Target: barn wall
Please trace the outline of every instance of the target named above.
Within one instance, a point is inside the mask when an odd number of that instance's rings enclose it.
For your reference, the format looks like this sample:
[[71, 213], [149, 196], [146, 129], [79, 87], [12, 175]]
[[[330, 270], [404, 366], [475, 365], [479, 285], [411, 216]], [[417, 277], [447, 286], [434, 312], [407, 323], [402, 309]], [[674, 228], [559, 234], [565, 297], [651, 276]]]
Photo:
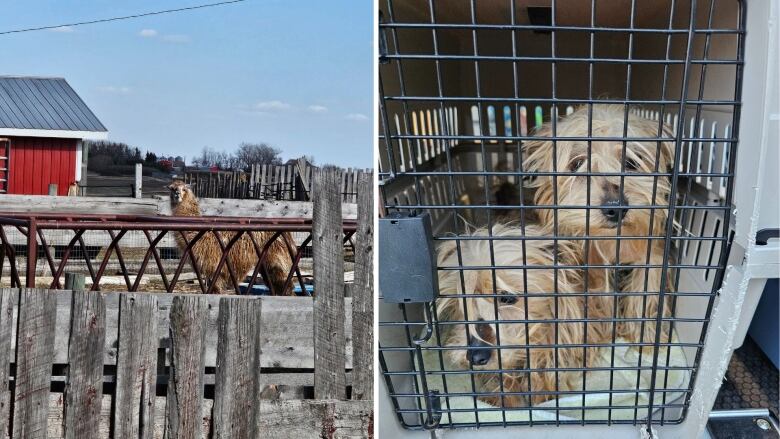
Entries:
[[48, 194], [48, 184], [53, 183], [58, 184], [58, 195], [66, 195], [69, 184], [75, 181], [75, 167], [77, 139], [15, 137], [11, 137], [9, 184], [9, 194], [44, 195]]

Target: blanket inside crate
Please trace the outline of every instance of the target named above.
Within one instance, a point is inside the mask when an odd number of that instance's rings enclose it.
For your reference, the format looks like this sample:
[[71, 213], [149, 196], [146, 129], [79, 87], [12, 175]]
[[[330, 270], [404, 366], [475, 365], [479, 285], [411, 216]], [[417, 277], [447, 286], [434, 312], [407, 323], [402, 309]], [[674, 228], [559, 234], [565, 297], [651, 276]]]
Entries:
[[[564, 396], [536, 405], [532, 408], [499, 410], [494, 406], [479, 400], [475, 403], [472, 396], [452, 396], [440, 398], [443, 412], [441, 423], [474, 423], [478, 415], [479, 422], [503, 422], [505, 412], [507, 422], [527, 422], [531, 416], [534, 421], [556, 420], [556, 407], [560, 408], [558, 420], [581, 420], [583, 416], [582, 406], [586, 407], [584, 414], [585, 420], [619, 420], [646, 419], [653, 360], [652, 355], [641, 355], [641, 367], [648, 367], [639, 372], [639, 392], [637, 392], [637, 370], [627, 370], [623, 368], [636, 368], [640, 361], [639, 350], [626, 345], [627, 341], [619, 338], [614, 350], [614, 371], [611, 378], [609, 370], [595, 370], [586, 372], [586, 390], [593, 393], [585, 393], [584, 406], [582, 393]], [[446, 362], [446, 356], [443, 365], [437, 350], [428, 349], [423, 352], [428, 388], [446, 394], [473, 392], [469, 373], [446, 375], [447, 392], [444, 392], [443, 375], [431, 372], [463, 370]], [[687, 389], [691, 371], [683, 369], [658, 369], [656, 375], [656, 389]], [[654, 395], [654, 405], [681, 403], [684, 393], [680, 391], [657, 391]], [[683, 348], [672, 345], [668, 362], [668, 367], [688, 367]], [[598, 367], [608, 368], [612, 363], [612, 349], [607, 347], [602, 350]], [[666, 367], [667, 349], [662, 347], [658, 356], [658, 366]], [[610, 387], [614, 390], [634, 390], [633, 392], [617, 393], [608, 391]], [[435, 337], [428, 341], [427, 346], [437, 346]], [[610, 415], [607, 406], [627, 408], [613, 408]], [[667, 408], [666, 419], [672, 415]], [[672, 341], [678, 342], [675, 333]], [[575, 408], [566, 411], [567, 407]]]

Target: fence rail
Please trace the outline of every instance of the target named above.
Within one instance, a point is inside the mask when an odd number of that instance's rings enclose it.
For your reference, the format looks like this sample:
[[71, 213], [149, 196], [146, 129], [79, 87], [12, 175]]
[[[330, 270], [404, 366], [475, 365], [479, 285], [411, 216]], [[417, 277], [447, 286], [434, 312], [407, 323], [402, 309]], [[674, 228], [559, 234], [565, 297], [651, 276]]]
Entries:
[[[297, 164], [277, 165], [254, 165], [249, 172], [241, 171], [185, 171], [183, 178], [185, 182], [192, 185], [196, 195], [200, 197], [277, 200], [309, 201], [315, 184], [313, 176], [317, 168], [307, 162], [299, 160]], [[371, 172], [367, 169], [348, 168], [342, 170], [339, 185], [342, 201], [346, 203], [355, 203], [357, 198], [357, 183], [360, 173]]]
[[[372, 192], [365, 191], [358, 209], [361, 224], [355, 234], [355, 284], [345, 284], [332, 252], [342, 252], [344, 224], [340, 219], [340, 205], [322, 194], [315, 206], [314, 266], [318, 281], [317, 297], [261, 297], [78, 291], [34, 289], [0, 289], [0, 432], [11, 437], [88, 438], [144, 438], [181, 437], [230, 438], [279, 437], [371, 437], [373, 428], [372, 395], [372, 228]], [[314, 387], [313, 395], [327, 398], [282, 400], [274, 396], [274, 386]], [[337, 173], [325, 168], [322, 182], [336, 182]], [[363, 176], [364, 187], [370, 188], [370, 176]], [[320, 217], [329, 219], [322, 229]]]
[[[275, 242], [282, 242], [286, 245], [291, 264], [284, 287], [285, 292], [296, 283], [304, 293], [309, 290], [298, 265], [312, 240], [312, 226], [318, 220], [292, 219], [263, 219], [224, 217], [166, 217], [123, 215], [89, 215], [0, 213], [0, 280], [3, 276], [6, 259], [12, 287], [22, 287], [20, 267], [24, 266], [25, 287], [36, 287], [38, 258], [43, 259], [52, 276], [49, 288], [56, 289], [61, 288], [63, 275], [73, 255], [84, 262], [89, 274], [93, 291], [98, 291], [111, 260], [111, 267], [123, 278], [127, 291], [138, 291], [152, 260], [166, 292], [174, 292], [185, 268], [193, 273], [202, 293], [213, 292], [221, 275], [228, 271], [234, 292], [253, 291], [261, 277], [272, 294], [281, 294], [268, 278], [264, 265]], [[256, 258], [251, 276], [246, 283], [246, 273], [238, 273], [231, 258], [243, 249], [234, 248], [242, 237], [248, 238], [252, 245], [250, 250]], [[157, 246], [169, 234], [179, 238], [186, 243], [177, 265], [165, 264]], [[205, 261], [197, 260], [196, 246], [214, 246], [217, 242], [222, 244], [213, 249], [220, 258], [210, 273], [204, 272]], [[129, 233], [142, 234], [146, 241], [133, 255], [123, 254], [122, 241]], [[45, 232], [54, 230], [69, 232], [53, 252]], [[355, 221], [341, 221], [344, 244], [353, 245], [351, 238], [356, 229]], [[26, 240], [21, 256], [5, 228], [12, 228]], [[107, 232], [98, 251], [93, 249], [95, 243], [85, 241], [85, 233]], [[302, 234], [304, 239], [299, 245], [286, 239], [284, 234], [291, 232]], [[215, 238], [208, 243], [209, 235]]]

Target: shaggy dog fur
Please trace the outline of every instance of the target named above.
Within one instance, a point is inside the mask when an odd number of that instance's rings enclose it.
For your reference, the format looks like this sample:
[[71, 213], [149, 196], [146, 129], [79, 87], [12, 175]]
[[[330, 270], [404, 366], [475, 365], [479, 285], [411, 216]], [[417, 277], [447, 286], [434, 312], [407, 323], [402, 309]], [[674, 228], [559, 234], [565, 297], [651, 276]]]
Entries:
[[[443, 329], [442, 342], [444, 346], [464, 348], [444, 351], [448, 362], [462, 369], [488, 372], [475, 374], [478, 392], [496, 394], [481, 396], [481, 400], [497, 406], [516, 407], [527, 405], [528, 399], [517, 395], [498, 396], [503, 384], [503, 392], [534, 392], [530, 402], [535, 405], [558, 396], [554, 392], [580, 389], [582, 384], [581, 371], [542, 371], [553, 368], [577, 368], [593, 366], [599, 356], [599, 348], [566, 347], [565, 345], [606, 343], [611, 335], [609, 324], [598, 321], [598, 317], [609, 316], [611, 311], [607, 303], [596, 297], [569, 294], [583, 291], [583, 280], [579, 270], [567, 268], [554, 269], [556, 258], [559, 265], [580, 265], [578, 246], [568, 241], [558, 241], [557, 250], [552, 240], [525, 240], [519, 226], [495, 225], [491, 235], [505, 239], [493, 240], [492, 258], [488, 239], [460, 240], [460, 260], [455, 241], [445, 241], [438, 249], [438, 266], [456, 269], [439, 271], [440, 298], [436, 302], [439, 322]], [[525, 227], [525, 236], [551, 236], [551, 231], [529, 225]], [[488, 238], [487, 229], [480, 229], [467, 236]], [[460, 271], [459, 267], [483, 267], [498, 266], [496, 270], [467, 269]], [[532, 323], [494, 323], [505, 320], [532, 320]], [[589, 319], [586, 331], [584, 321], [566, 323], [566, 319]], [[524, 265], [544, 267], [526, 269], [510, 268]], [[500, 368], [517, 372], [489, 373]], [[463, 293], [485, 297], [462, 297]], [[553, 345], [560, 346], [556, 354]]]
[[[265, 278], [273, 287], [274, 295], [293, 295], [292, 286], [284, 287], [288, 274], [292, 268], [292, 259], [286, 246], [284, 240], [292, 245], [293, 241], [289, 233], [283, 233], [271, 244], [265, 258], [261, 272]], [[239, 282], [256, 267], [258, 260], [258, 253], [249, 237], [245, 233], [229, 251], [228, 259]], [[222, 250], [214, 233], [208, 232], [193, 246], [192, 251], [198, 262], [201, 274], [209, 279], [213, 276], [222, 255]], [[175, 181], [169, 186], [172, 211], [175, 216], [202, 216], [197, 198], [188, 185], [180, 181]], [[214, 288], [215, 293], [229, 293], [234, 291], [226, 261], [217, 278]], [[268, 240], [273, 236], [273, 232], [251, 232], [261, 250]], [[235, 236], [235, 232], [221, 232], [220, 235], [223, 245], [227, 245], [230, 240]], [[176, 233], [175, 238], [179, 247], [184, 251], [186, 244], [180, 233]], [[189, 242], [198, 234], [191, 231], [184, 233]]]
[[[618, 318], [657, 318], [662, 272], [660, 268], [628, 268], [632, 265], [662, 265], [664, 240], [641, 238], [664, 235], [667, 225], [667, 209], [648, 207], [670, 203], [670, 184], [669, 177], [646, 175], [657, 172], [669, 172], [674, 162], [672, 145], [668, 142], [646, 141], [627, 141], [625, 151], [623, 141], [613, 140], [624, 136], [624, 107], [620, 105], [594, 105], [592, 111], [583, 106], [556, 123], [556, 137], [589, 137], [589, 118], [592, 138], [608, 137], [613, 139], [587, 142], [581, 140], [557, 141], [554, 147], [552, 141], [538, 140], [524, 144], [524, 169], [533, 172], [561, 172], [565, 174], [535, 176], [527, 186], [535, 190], [534, 203], [538, 206], [571, 206], [576, 207], [599, 206], [593, 209], [573, 208], [552, 209], [541, 207], [536, 209], [539, 221], [549, 227], [556, 223], [559, 235], [574, 236], [636, 236], [640, 238], [617, 240], [601, 239], [579, 242], [585, 263], [591, 265], [628, 264], [626, 270], [588, 269], [588, 291], [633, 293], [621, 296], [618, 301]], [[617, 335], [633, 342], [651, 342], [656, 339], [655, 322], [621, 322], [617, 329]], [[659, 123], [629, 114], [626, 138], [659, 138]], [[548, 122], [538, 130], [537, 135], [552, 136], [552, 127]], [[668, 323], [661, 328], [661, 341], [668, 338]], [[670, 315], [666, 299], [662, 311], [664, 316]], [[581, 175], [588, 172], [607, 173], [612, 175]], [[664, 137], [671, 137], [668, 129], [664, 127]]]

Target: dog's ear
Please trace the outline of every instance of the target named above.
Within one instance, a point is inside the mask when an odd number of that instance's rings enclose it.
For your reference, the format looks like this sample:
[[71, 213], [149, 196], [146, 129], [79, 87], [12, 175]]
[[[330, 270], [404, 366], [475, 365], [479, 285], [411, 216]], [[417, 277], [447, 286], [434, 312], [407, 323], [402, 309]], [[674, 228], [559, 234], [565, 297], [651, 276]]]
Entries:
[[175, 187], [173, 183], [170, 184], [162, 187], [165, 189], [172, 190], [176, 189], [175, 188]]
[[664, 163], [667, 172], [671, 172], [674, 165], [674, 147], [676, 135], [674, 133], [672, 128], [668, 125], [664, 123], [662, 127], [662, 136], [672, 140], [663, 142], [660, 144], [661, 150], [661, 159], [663, 165]]
[[437, 249], [437, 262], [439, 266], [446, 266], [445, 262], [449, 260], [456, 252], [456, 241], [446, 240], [439, 245]]
[[[551, 137], [552, 131], [549, 121], [536, 128], [533, 132], [534, 139], [524, 142], [522, 146], [523, 169], [525, 172], [542, 171], [548, 171], [552, 170], [552, 162], [553, 156], [550, 141], [545, 139], [545, 137]], [[539, 178], [535, 176], [524, 176], [524, 180], [532, 183]]]

